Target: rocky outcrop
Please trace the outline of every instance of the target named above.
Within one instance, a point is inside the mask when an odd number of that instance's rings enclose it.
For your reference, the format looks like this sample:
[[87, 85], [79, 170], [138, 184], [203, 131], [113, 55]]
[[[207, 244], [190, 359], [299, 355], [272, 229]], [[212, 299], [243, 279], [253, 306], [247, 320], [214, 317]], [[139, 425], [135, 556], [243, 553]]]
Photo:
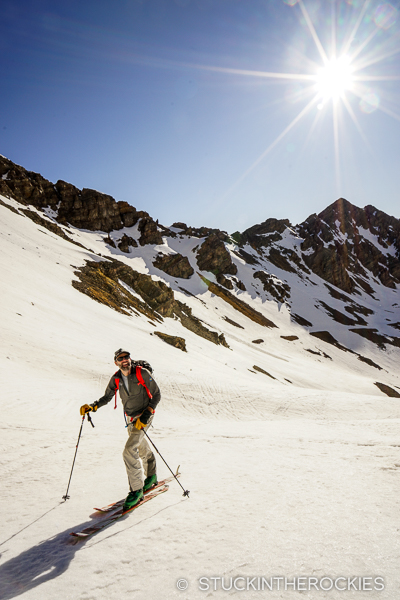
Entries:
[[255, 225], [249, 228], [242, 233], [236, 232], [231, 236], [240, 246], [244, 246], [247, 243], [256, 250], [267, 247], [274, 242], [278, 242], [282, 239], [282, 235], [286, 228], [291, 226], [290, 221], [286, 219], [282, 220], [271, 218], [260, 224]]
[[138, 247], [137, 241], [133, 238], [125, 234], [124, 234], [121, 239], [118, 243], [118, 247], [121, 251], [125, 253], [129, 253], [130, 252], [132, 247], [134, 248]]
[[239, 312], [243, 314], [251, 320], [265, 327], [272, 328], [278, 327], [274, 323], [248, 304], [238, 298], [232, 293], [202, 277], [203, 281], [207, 283], [209, 291], [223, 299], [226, 302], [232, 306]]
[[153, 333], [168, 344], [172, 346], [185, 352], [187, 351], [186, 348], [186, 343], [184, 338], [176, 336], [174, 336], [164, 333], [156, 331]]
[[[341, 198], [317, 215], [312, 215], [303, 223], [297, 227], [297, 232], [304, 240], [301, 246], [304, 261], [312, 271], [328, 282], [350, 294], [355, 292], [360, 287], [369, 294], [373, 296], [373, 289], [365, 279], [372, 275], [384, 285], [394, 289], [400, 281], [400, 221], [383, 213], [372, 206], [367, 206], [363, 209], [354, 206], [345, 199]], [[395, 252], [386, 251], [390, 246]]]
[[[125, 314], [130, 314], [130, 310], [140, 312], [153, 320], [161, 321], [165, 318], [178, 318], [186, 329], [213, 343], [229, 347], [223, 334], [219, 334], [206, 328], [200, 320], [192, 314], [191, 308], [176, 299], [172, 290], [162, 281], [154, 281], [150, 275], [139, 273], [127, 265], [114, 259], [97, 262], [89, 260], [86, 265], [74, 272], [80, 280], [71, 282], [75, 288], [97, 301]], [[135, 296], [133, 292], [141, 297], [142, 301]]]
[[216, 276], [221, 275], [236, 275], [237, 271], [237, 267], [232, 261], [230, 254], [226, 248], [224, 243], [227, 239], [226, 233], [221, 232], [213, 233], [206, 238], [197, 253], [196, 259], [200, 270], [214, 273]]
[[176, 254], [168, 255], [162, 254], [158, 255], [153, 263], [155, 267], [163, 271], [169, 275], [173, 277], [188, 279], [194, 274], [194, 270], [193, 270], [187, 257], [178, 253]]
[[385, 384], [379, 382], [375, 382], [375, 384], [378, 388], [379, 389], [388, 396], [391, 397], [396, 398], [400, 398], [400, 393], [395, 390], [391, 387]]
[[93, 231], [98, 230], [107, 232], [133, 226], [141, 219], [139, 228], [142, 234], [140, 240], [141, 245], [148, 243], [161, 243], [162, 238], [158, 231], [157, 225], [151, 217], [145, 211], [138, 211], [132, 206], [126, 202], [117, 202], [111, 196], [86, 188], [80, 190], [71, 184], [61, 180], [54, 184], [50, 182], [38, 174], [25, 169], [0, 156], [0, 194], [14, 199], [25, 205], [32, 205], [40, 210], [49, 207], [56, 213], [56, 219], [59, 223]]
[[253, 277], [258, 279], [262, 282], [264, 290], [272, 296], [276, 300], [281, 303], [283, 303], [290, 298], [290, 286], [284, 283], [279, 280], [274, 276], [263, 271], [258, 271], [254, 273]]
[[158, 225], [152, 218], [147, 215], [141, 219], [138, 228], [141, 233], [139, 240], [140, 245], [143, 246], [147, 244], [162, 244], [162, 234], [158, 229]]
[[258, 365], [253, 365], [253, 369], [265, 375], [266, 375], [272, 379], [276, 380], [276, 378], [274, 377], [269, 373], [263, 369], [257, 366]]
[[[123, 278], [120, 279], [116, 263], [123, 265], [119, 261], [103, 262], [88, 261], [86, 265], [74, 272], [78, 279], [71, 282], [72, 286], [80, 292], [85, 294], [94, 300], [111, 308], [123, 314], [140, 313], [154, 321], [162, 321], [162, 317], [152, 308], [132, 294], [120, 281], [124, 282]], [[126, 271], [125, 276], [130, 282], [133, 276]]]
[[204, 227], [196, 228], [192, 227], [188, 227], [185, 223], [179, 222], [174, 222], [171, 227], [178, 229], [180, 228], [179, 235], [183, 235], [197, 238], [201, 238], [206, 237], [214, 233], [220, 233], [220, 230]]
[[20, 212], [33, 221], [38, 225], [43, 227], [67, 241], [81, 247], [85, 247], [82, 244], [76, 241], [66, 234], [62, 228], [52, 221], [42, 217], [36, 212], [32, 210], [26, 209], [20, 209]]

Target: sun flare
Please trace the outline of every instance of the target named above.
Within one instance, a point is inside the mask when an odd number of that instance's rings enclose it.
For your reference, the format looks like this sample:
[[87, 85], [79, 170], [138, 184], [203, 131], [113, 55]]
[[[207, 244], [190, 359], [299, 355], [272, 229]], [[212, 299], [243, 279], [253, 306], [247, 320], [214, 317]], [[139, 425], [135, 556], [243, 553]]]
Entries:
[[282, 0], [286, 4], [299, 9], [300, 24], [305, 26], [314, 43], [319, 55], [319, 63], [310, 59], [299, 49], [298, 56], [303, 54], [304, 64], [313, 65], [302, 72], [279, 72], [255, 71], [218, 67], [199, 67], [209, 70], [246, 76], [267, 78], [273, 80], [286, 80], [300, 83], [292, 98], [292, 102], [303, 100], [307, 102], [299, 112], [226, 192], [222, 198], [226, 198], [303, 119], [317, 109], [306, 144], [320, 119], [331, 115], [332, 124], [336, 187], [339, 194], [341, 187], [341, 138], [344, 128], [344, 115], [348, 114], [366, 146], [372, 151], [357, 115], [357, 104], [361, 113], [368, 115], [379, 110], [400, 122], [400, 115], [382, 102], [383, 95], [378, 86], [381, 83], [399, 81], [400, 75], [395, 72], [389, 73], [386, 68], [372, 73], [369, 68], [378, 65], [400, 53], [399, 30], [394, 30], [391, 36], [386, 33], [393, 27], [400, 13], [400, 9], [388, 3], [379, 4], [379, 0], [375, 4], [368, 0], [345, 0], [351, 12], [347, 25], [345, 21], [346, 12], [342, 2], [335, 0], [320, 5], [329, 5], [330, 14], [325, 23], [321, 19], [323, 34], [330, 26], [330, 36], [319, 37], [312, 19], [305, 5], [305, 0]]
[[324, 100], [336, 100], [343, 97], [344, 93], [351, 90], [353, 86], [353, 71], [351, 67], [350, 60], [346, 55], [339, 58], [333, 58], [322, 68], [318, 71], [316, 79], [316, 87], [318, 95]]

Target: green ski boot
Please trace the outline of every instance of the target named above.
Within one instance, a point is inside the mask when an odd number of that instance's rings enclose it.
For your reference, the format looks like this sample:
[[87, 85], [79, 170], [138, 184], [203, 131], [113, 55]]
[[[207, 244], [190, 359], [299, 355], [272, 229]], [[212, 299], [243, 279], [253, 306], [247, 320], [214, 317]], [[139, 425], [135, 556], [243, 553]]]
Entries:
[[126, 511], [130, 509], [140, 502], [139, 501], [143, 498], [143, 489], [141, 489], [134, 491], [130, 491], [128, 495], [125, 500], [123, 507], [123, 511]]
[[155, 474], [146, 478], [144, 483], [143, 492], [145, 492], [158, 483], [156, 474]]

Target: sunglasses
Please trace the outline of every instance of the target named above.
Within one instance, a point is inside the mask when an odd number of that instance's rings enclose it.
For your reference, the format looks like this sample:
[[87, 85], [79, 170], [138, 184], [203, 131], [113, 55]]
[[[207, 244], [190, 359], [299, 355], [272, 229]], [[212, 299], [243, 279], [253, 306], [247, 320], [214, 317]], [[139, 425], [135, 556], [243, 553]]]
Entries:
[[130, 354], [126, 354], [126, 355], [121, 356], [116, 359], [118, 363], [119, 362], [120, 362], [126, 359], [129, 359], [130, 358]]

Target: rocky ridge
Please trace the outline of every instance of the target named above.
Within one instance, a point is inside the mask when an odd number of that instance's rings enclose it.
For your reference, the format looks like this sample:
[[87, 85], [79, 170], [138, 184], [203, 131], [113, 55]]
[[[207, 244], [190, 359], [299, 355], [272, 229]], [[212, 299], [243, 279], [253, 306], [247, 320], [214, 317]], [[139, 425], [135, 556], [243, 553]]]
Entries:
[[[293, 323], [307, 330], [323, 347], [306, 350], [321, 358], [330, 360], [326, 344], [351, 353], [374, 369], [382, 370], [377, 362], [363, 355], [370, 343], [382, 351], [400, 347], [400, 300], [398, 294], [400, 279], [400, 221], [371, 206], [362, 209], [341, 198], [317, 215], [313, 215], [295, 227], [287, 220], [269, 219], [244, 231], [232, 234], [207, 227], [193, 228], [181, 222], [166, 228], [147, 213], [94, 190], [80, 189], [63, 181], [54, 184], [0, 156], [0, 194], [21, 203], [18, 212], [68, 241], [82, 245], [75, 237], [74, 229], [99, 233], [104, 243], [104, 254], [98, 262], [89, 261], [75, 272], [78, 278], [72, 285], [92, 298], [125, 314], [140, 313], [156, 324], [167, 318], [179, 320], [182, 326], [211, 342], [227, 347], [223, 322], [244, 329], [233, 319], [221, 314], [221, 331], [213, 331], [195, 315], [192, 309], [176, 297], [180, 292], [205, 304], [197, 290], [204, 289], [258, 326], [269, 329], [278, 327], [263, 312], [264, 303], [273, 303], [287, 310]], [[129, 261], [143, 255], [144, 245], [148, 274], [138, 273]], [[296, 335], [280, 336], [295, 344], [300, 343]], [[264, 335], [260, 329], [259, 345], [264, 344]], [[185, 344], [179, 340], [176, 347], [183, 349]]]

